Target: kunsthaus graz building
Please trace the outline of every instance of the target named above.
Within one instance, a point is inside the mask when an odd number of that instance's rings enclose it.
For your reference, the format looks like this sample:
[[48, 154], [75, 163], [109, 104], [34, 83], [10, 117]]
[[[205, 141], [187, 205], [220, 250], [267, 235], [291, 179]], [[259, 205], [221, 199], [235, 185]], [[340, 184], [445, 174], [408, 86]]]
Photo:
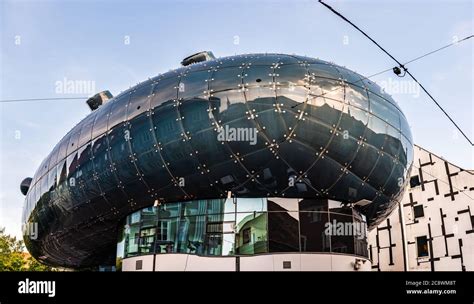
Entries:
[[23, 181], [22, 190], [26, 196], [23, 218], [25, 225], [37, 225], [37, 238], [25, 237], [26, 246], [32, 255], [46, 264], [73, 268], [117, 265], [123, 270], [280, 270], [284, 269], [333, 270], [369, 269], [367, 232], [387, 217], [397, 205], [402, 197], [413, 160], [413, 142], [406, 118], [395, 101], [368, 79], [343, 67], [317, 59], [286, 54], [251, 54], [214, 59], [211, 52], [202, 52], [184, 59], [181, 67], [149, 79], [113, 97], [107, 90], [86, 101], [93, 111], [67, 133], [40, 165], [33, 178]]

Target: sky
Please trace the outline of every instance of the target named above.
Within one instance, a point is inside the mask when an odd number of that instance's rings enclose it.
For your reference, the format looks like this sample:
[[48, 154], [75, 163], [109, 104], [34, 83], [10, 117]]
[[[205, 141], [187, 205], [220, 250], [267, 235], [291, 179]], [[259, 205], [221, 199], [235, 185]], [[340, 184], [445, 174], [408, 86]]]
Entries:
[[[146, 79], [179, 66], [182, 59], [198, 51], [209, 50], [219, 57], [245, 53], [272, 52], [304, 55], [334, 62], [366, 76], [394, 67], [394, 62], [354, 29], [316, 1], [209, 1], [89, 1], [44, 1], [0, 0], [0, 99], [49, 98], [89, 96], [106, 89], [114, 95]], [[21, 237], [21, 215], [24, 199], [18, 186], [25, 177], [32, 177], [40, 163], [64, 135], [90, 111], [84, 99], [0, 103], [0, 227], [6, 227], [7, 233]], [[332, 6], [364, 30], [403, 63], [473, 33], [473, 4], [470, 0], [438, 1], [343, 1], [325, 0]], [[474, 150], [424, 93], [419, 90], [408, 77], [400, 78], [390, 72], [372, 78], [386, 89], [400, 105], [410, 124], [415, 143], [465, 169], [474, 169]], [[473, 38], [408, 65], [410, 71], [443, 106], [470, 138], [474, 139], [473, 62]]]

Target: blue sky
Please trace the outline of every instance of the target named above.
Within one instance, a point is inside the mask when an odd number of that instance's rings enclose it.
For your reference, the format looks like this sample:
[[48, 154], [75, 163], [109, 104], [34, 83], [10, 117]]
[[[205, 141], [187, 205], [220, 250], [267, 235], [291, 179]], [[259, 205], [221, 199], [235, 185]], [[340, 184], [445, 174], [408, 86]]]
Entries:
[[[58, 86], [64, 79], [92, 83], [96, 91], [110, 90], [114, 95], [147, 78], [177, 67], [184, 57], [201, 50], [211, 50], [217, 56], [259, 52], [275, 52], [305, 55], [337, 63], [367, 76], [391, 67], [395, 64], [363, 36], [315, 1], [132, 1], [128, 2], [106, 1], [0, 1], [0, 99], [88, 96], [79, 90], [66, 94], [57, 93]], [[18, 189], [22, 178], [33, 175], [42, 160], [65, 133], [90, 112], [84, 100], [64, 101], [47, 101], [0, 104], [0, 227], [6, 227], [8, 233], [21, 236], [21, 213], [24, 197]], [[473, 33], [473, 1], [326, 1], [367, 32], [402, 62], [403, 62]], [[431, 92], [472, 139], [474, 135], [473, 68], [473, 44], [472, 39], [409, 65], [409, 69]], [[374, 78], [378, 83], [384, 84], [407, 116], [416, 143], [466, 169], [474, 169], [474, 155], [472, 147], [467, 143], [424, 93], [416, 91], [410, 84], [408, 77], [400, 78], [389, 72]], [[397, 86], [408, 86], [406, 90], [398, 90]]]

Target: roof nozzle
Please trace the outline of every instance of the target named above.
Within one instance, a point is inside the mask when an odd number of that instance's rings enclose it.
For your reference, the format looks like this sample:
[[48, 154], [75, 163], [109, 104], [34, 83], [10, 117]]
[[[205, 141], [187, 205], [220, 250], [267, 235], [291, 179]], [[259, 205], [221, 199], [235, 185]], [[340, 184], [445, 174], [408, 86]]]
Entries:
[[105, 103], [110, 99], [113, 98], [113, 95], [107, 90], [98, 93], [88, 99], [86, 102], [92, 111], [96, 110], [98, 108]]
[[216, 59], [215, 58], [215, 57], [211, 51], [203, 51], [189, 56], [183, 59], [181, 63], [182, 66], [187, 66], [192, 64], [207, 61]]

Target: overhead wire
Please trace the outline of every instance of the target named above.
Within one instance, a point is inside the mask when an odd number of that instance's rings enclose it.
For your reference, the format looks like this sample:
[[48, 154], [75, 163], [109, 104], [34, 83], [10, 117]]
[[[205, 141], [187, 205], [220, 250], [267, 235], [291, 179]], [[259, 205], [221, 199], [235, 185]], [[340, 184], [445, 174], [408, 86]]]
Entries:
[[[444, 114], [470, 144], [472, 146], [474, 146], [473, 142], [471, 140], [446, 111], [438, 102], [418, 80], [408, 71], [406, 67], [385, 49], [366, 33], [340, 13], [330, 6], [322, 1], [323, 0], [318, 0], [320, 3], [331, 11], [356, 29], [373, 43], [381, 50], [393, 60], [398, 64], [398, 67], [394, 67], [393, 70], [398, 76], [396, 69], [400, 68], [414, 80], [420, 87], [429, 97]], [[452, 45], [456, 43], [451, 44], [416, 58], [410, 61], [411, 62], [422, 58], [432, 53], [439, 51]], [[467, 37], [457, 42], [457, 43], [471, 38], [474, 36], [472, 35]]]
[[[462, 39], [457, 42], [449, 44], [437, 49], [424, 54], [417, 57], [408, 61], [403, 64], [405, 66], [408, 64], [412, 63], [421, 59], [427, 56], [437, 52], [453, 45], [461, 42], [473, 37], [472, 35]], [[371, 76], [362, 77], [361, 79], [351, 83], [352, 84], [356, 84], [362, 81], [373, 78], [374, 77], [385, 73], [389, 71], [393, 71], [392, 67], [370, 75]], [[319, 95], [313, 95], [317, 97], [322, 97], [327, 94], [334, 91], [339, 89], [340, 88], [336, 88], [331, 90], [330, 90]], [[295, 105], [291, 107], [294, 108], [300, 105], [301, 103]]]
[[[408, 61], [403, 64], [399, 61], [385, 49], [367, 34], [352, 22], [345, 17], [330, 6], [321, 0], [319, 2], [338, 16], [355, 28], [398, 64], [400, 67], [389, 68], [361, 79], [353, 83], [354, 84], [390, 71], [394, 71], [397, 76], [402, 77], [407, 74], [412, 78], [429, 97], [471, 145], [474, 146], [473, 142], [471, 140], [453, 119], [439, 103], [417, 79], [410, 73], [406, 67], [406, 65], [416, 61], [454, 45], [466, 40], [471, 39], [474, 35], [471, 35], [424, 54]], [[15, 99], [10, 99], [0, 100], [0, 103], [26, 102], [31, 101], [48, 101], [71, 100], [83, 100], [89, 97], [56, 97], [54, 98], [37, 98]], [[316, 96], [323, 96], [334, 90], [331, 90]], [[405, 73], [400, 76], [401, 71], [399, 68]], [[300, 104], [295, 105], [291, 107], [294, 108]]]
[[19, 102], [38, 101], [48, 101], [67, 100], [85, 100], [89, 97], [55, 97], [53, 98], [36, 98], [16, 99], [8, 99], [0, 100], [0, 103], [8, 103]]

